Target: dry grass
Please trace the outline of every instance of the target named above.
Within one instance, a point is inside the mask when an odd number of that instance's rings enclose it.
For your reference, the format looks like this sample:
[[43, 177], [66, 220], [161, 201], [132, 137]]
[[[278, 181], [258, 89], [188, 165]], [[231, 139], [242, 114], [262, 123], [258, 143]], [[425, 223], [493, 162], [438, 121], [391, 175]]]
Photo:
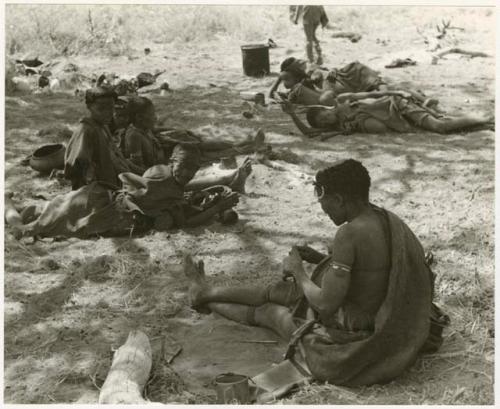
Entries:
[[[82, 54], [100, 54], [116, 56], [159, 43], [170, 43], [183, 44], [224, 38], [250, 42], [289, 37], [295, 31], [289, 20], [288, 6], [260, 6], [131, 5], [124, 7], [116, 5], [47, 5], [9, 4], [6, 8], [6, 50], [9, 55], [35, 52], [46, 57]], [[388, 22], [402, 32], [409, 31], [415, 33], [416, 26], [407, 22], [417, 22], [418, 27], [424, 31], [434, 31], [436, 25], [441, 23], [442, 19], [452, 19], [453, 25], [468, 29], [478, 29], [478, 20], [492, 15], [492, 8], [456, 8], [432, 7], [424, 10], [420, 7], [380, 7], [372, 6], [345, 7], [325, 6], [333, 28], [357, 32], [367, 36], [379, 36], [388, 31]]]
[[160, 6], [140, 5], [125, 7], [110, 5], [91, 6], [61, 5], [49, 5], [41, 7], [36, 5], [7, 5], [7, 49], [11, 54], [36, 50], [42, 54], [51, 55], [96, 54], [121, 55], [132, 47], [142, 44], [169, 43], [174, 41], [180, 43], [211, 40], [220, 36], [236, 37], [246, 41], [267, 40], [266, 35], [270, 37], [286, 34], [289, 29], [286, 7], [253, 6], [184, 6], [164, 5]]

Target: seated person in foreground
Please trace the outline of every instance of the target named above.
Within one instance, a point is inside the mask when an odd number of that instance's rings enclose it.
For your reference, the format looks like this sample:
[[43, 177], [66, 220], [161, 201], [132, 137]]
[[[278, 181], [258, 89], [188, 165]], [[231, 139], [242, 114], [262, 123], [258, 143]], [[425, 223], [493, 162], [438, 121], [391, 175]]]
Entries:
[[128, 172], [118, 175], [124, 187], [120, 190], [114, 185], [105, 182], [95, 181], [76, 190], [56, 197], [40, 206], [32, 206], [25, 208], [19, 215], [10, 199], [6, 196], [6, 222], [13, 227], [15, 236], [30, 236], [51, 237], [60, 236], [85, 238], [98, 235], [112, 236], [130, 234], [134, 231], [141, 232], [153, 228], [158, 231], [181, 227], [191, 227], [203, 224], [212, 220], [237, 204], [238, 194], [228, 189], [210, 196], [210, 206], [204, 201], [200, 204], [204, 191], [200, 192], [195, 195], [185, 195], [185, 187], [193, 178], [199, 167], [199, 152], [196, 147], [178, 145], [173, 149], [171, 165], [157, 165], [150, 168], [141, 176]]
[[134, 97], [129, 100], [128, 110], [130, 122], [122, 140], [121, 147], [125, 157], [132, 161], [135, 165], [145, 169], [154, 165], [168, 163], [173, 148], [178, 142], [191, 143], [197, 146], [202, 155], [201, 164], [229, 156], [234, 156], [242, 154], [251, 154], [263, 146], [265, 134], [260, 129], [255, 137], [236, 144], [231, 142], [219, 141], [206, 141], [200, 136], [187, 131], [164, 128], [155, 128], [157, 118], [154, 105], [150, 99], [143, 97]]
[[112, 91], [104, 88], [93, 88], [86, 91], [85, 96], [85, 103], [91, 115], [82, 119], [80, 125], [73, 134], [66, 149], [64, 173], [66, 179], [71, 181], [72, 189], [75, 190], [94, 181], [101, 181], [118, 186], [118, 174], [125, 172], [132, 172], [141, 175], [143, 170], [124, 157], [114, 142], [109, 126], [112, 123], [116, 96]]
[[[314, 378], [334, 384], [353, 386], [386, 382], [398, 376], [414, 362], [419, 352], [436, 351], [442, 342], [441, 331], [447, 319], [432, 302], [434, 276], [426, 263], [423, 248], [408, 226], [394, 214], [369, 203], [370, 176], [360, 162], [348, 159], [318, 172], [315, 181], [315, 190], [320, 206], [335, 225], [340, 226], [335, 236], [330, 255], [322, 254], [306, 246], [294, 247], [283, 262], [284, 277], [293, 277], [293, 281], [280, 281], [269, 286], [213, 287], [205, 278], [202, 261], [196, 263], [188, 254], [184, 261], [185, 273], [191, 282], [189, 291], [192, 307], [201, 312], [216, 312], [229, 319], [248, 325], [255, 325], [271, 329], [286, 340], [298, 342], [299, 350]], [[318, 264], [310, 278], [306, 273], [302, 261]]]
[[404, 91], [375, 91], [373, 92], [347, 93], [337, 96], [333, 107], [312, 107], [307, 109], [307, 120], [311, 128], [304, 124], [295, 113], [293, 105], [287, 102], [283, 103], [282, 107], [283, 111], [289, 114], [297, 127], [304, 135], [312, 137], [327, 132], [334, 132], [347, 134], [354, 133], [370, 133], [377, 134], [390, 132], [409, 133], [421, 129], [442, 134], [479, 128], [490, 129], [494, 126], [494, 117], [483, 115], [463, 115], [458, 117], [444, 116], [435, 113], [414, 100], [412, 95]]

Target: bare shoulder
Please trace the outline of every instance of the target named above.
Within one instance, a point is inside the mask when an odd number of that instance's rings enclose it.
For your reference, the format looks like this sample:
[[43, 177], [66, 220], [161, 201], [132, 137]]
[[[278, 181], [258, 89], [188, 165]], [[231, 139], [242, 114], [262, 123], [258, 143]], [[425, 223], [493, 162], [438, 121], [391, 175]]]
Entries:
[[357, 219], [345, 224], [341, 226], [337, 232], [336, 237], [342, 240], [347, 240], [353, 242], [357, 241], [360, 237], [364, 236], [369, 228], [367, 221], [361, 219]]
[[342, 247], [352, 245], [357, 241], [358, 232], [357, 232], [355, 226], [353, 229], [352, 223], [346, 223], [339, 227], [333, 241], [333, 248], [337, 247], [342, 246]]
[[336, 234], [331, 248], [331, 252], [336, 262], [344, 264], [348, 266], [353, 265], [355, 256], [355, 251], [357, 239], [356, 236], [356, 232], [351, 228], [350, 223], [341, 226], [338, 230]]

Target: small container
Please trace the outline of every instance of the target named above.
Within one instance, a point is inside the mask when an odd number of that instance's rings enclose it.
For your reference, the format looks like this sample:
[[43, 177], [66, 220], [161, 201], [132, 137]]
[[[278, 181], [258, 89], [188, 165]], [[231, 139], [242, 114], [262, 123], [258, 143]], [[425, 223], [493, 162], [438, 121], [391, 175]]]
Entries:
[[250, 395], [249, 380], [248, 376], [231, 373], [227, 373], [216, 376], [215, 380], [215, 388], [217, 395], [217, 404], [246, 404], [250, 402]]

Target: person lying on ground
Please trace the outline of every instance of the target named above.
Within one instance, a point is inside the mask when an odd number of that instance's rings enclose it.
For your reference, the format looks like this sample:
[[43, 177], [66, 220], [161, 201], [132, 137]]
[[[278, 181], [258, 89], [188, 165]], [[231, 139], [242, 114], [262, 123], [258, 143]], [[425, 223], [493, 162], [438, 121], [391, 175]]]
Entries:
[[[301, 59], [297, 59], [293, 57], [289, 57], [282, 62], [280, 66], [280, 73], [276, 81], [272, 85], [268, 93], [268, 98], [273, 99], [277, 98], [277, 91], [282, 83], [287, 90], [291, 90], [296, 85], [301, 83], [313, 90], [321, 90], [321, 84], [318, 84], [317, 78], [323, 78], [323, 74], [320, 74], [321, 68], [313, 65], [308, 65], [307, 61]], [[278, 93], [281, 97], [286, 99], [288, 94]]]
[[[351, 93], [375, 91], [387, 91], [391, 89], [377, 72], [365, 65], [356, 61], [348, 64], [340, 69], [325, 70], [311, 67], [307, 68], [305, 61], [291, 57], [282, 62], [280, 77], [270, 90], [270, 98], [279, 97], [299, 105], [321, 105], [332, 106], [337, 95], [344, 93]], [[440, 112], [437, 110], [438, 100], [426, 97], [421, 91], [407, 90], [414, 98], [425, 106]], [[281, 81], [290, 91], [286, 94], [275, 93]]]
[[[94, 181], [74, 191], [60, 195], [42, 205], [26, 207], [19, 215], [8, 195], [5, 199], [6, 223], [12, 226], [15, 237], [29, 236], [44, 237], [73, 237], [86, 238], [98, 235], [115, 236], [145, 231], [151, 228], [160, 231], [184, 227], [192, 227], [207, 223], [238, 203], [238, 194], [228, 189], [214, 193], [206, 192], [211, 204], [199, 203], [205, 191], [186, 195], [185, 190], [198, 170], [200, 154], [196, 147], [178, 145], [174, 148], [171, 165], [157, 165], [150, 168], [141, 176], [128, 172], [118, 175], [124, 187], [120, 189], [114, 185], [101, 181]], [[213, 186], [207, 178], [203, 187]]]
[[339, 95], [335, 100], [335, 104], [331, 107], [314, 107], [307, 109], [306, 117], [310, 127], [304, 124], [295, 113], [293, 105], [288, 102], [282, 104], [283, 111], [289, 114], [297, 127], [305, 136], [314, 137], [326, 132], [331, 134], [340, 133], [346, 134], [355, 133], [369, 133], [378, 134], [392, 131], [402, 133], [414, 132], [421, 129], [442, 134], [457, 131], [462, 131], [474, 129], [491, 129], [494, 125], [494, 117], [485, 115], [464, 115], [456, 117], [436, 115], [434, 111], [425, 107], [414, 100], [412, 95], [404, 91], [375, 91], [363, 93], [347, 93]]
[[118, 184], [118, 174], [125, 172], [131, 172], [142, 174], [142, 169], [124, 157], [114, 142], [109, 126], [113, 118], [116, 95], [111, 91], [105, 88], [93, 88], [86, 91], [85, 96], [85, 102], [90, 114], [89, 116], [82, 119], [79, 126], [73, 134], [66, 149], [64, 171], [65, 178], [70, 180], [73, 191], [96, 180], [116, 185]]
[[[291, 348], [298, 343], [299, 350], [314, 378], [334, 384], [352, 386], [386, 382], [399, 375], [414, 362], [418, 353], [436, 351], [442, 343], [442, 329], [448, 319], [432, 301], [434, 276], [427, 264], [422, 246], [408, 226], [396, 215], [369, 202], [370, 177], [365, 167], [357, 161], [348, 158], [316, 173], [315, 192], [322, 210], [338, 228], [329, 256], [305, 246], [293, 247], [282, 264], [284, 279], [268, 286], [255, 285], [228, 287], [214, 287], [205, 279], [203, 261], [196, 262], [189, 254], [184, 258], [184, 271], [190, 282], [189, 295], [192, 308], [204, 313], [214, 312], [239, 323], [269, 328], [290, 343]], [[318, 265], [310, 277], [305, 272], [303, 261]]]
[[172, 150], [179, 141], [195, 144], [200, 150], [202, 154], [201, 162], [205, 163], [226, 157], [253, 153], [264, 145], [265, 134], [260, 129], [254, 138], [250, 137], [244, 141], [239, 143], [220, 141], [207, 141], [203, 137], [187, 131], [164, 128], [155, 128], [157, 119], [154, 105], [151, 100], [145, 97], [132, 97], [129, 102], [128, 111], [130, 124], [126, 131], [121, 145], [125, 157], [141, 168], [147, 168], [156, 164], [164, 164], [168, 163]]

